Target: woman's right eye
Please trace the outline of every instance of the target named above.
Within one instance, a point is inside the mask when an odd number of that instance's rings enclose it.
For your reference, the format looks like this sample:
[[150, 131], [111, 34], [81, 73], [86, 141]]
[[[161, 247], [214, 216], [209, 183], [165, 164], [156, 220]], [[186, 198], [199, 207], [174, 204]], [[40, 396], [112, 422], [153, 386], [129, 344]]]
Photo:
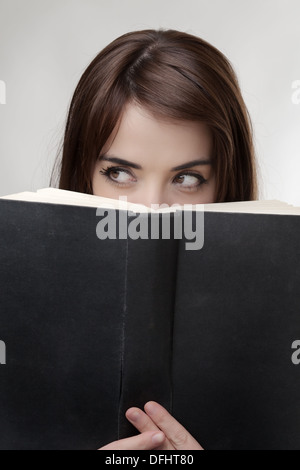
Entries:
[[122, 168], [111, 166], [113, 167], [103, 168], [99, 172], [104, 175], [108, 181], [114, 184], [122, 186], [136, 181], [132, 176], [130, 172], [129, 171]]

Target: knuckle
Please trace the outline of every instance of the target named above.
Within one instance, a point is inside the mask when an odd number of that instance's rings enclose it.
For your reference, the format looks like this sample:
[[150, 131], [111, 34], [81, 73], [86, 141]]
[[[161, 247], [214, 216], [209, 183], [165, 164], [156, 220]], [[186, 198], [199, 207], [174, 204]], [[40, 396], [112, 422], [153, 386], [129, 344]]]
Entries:
[[183, 448], [187, 446], [188, 444], [188, 435], [186, 431], [184, 430], [179, 429], [178, 431], [177, 429], [172, 437], [172, 444], [173, 444], [175, 448]]

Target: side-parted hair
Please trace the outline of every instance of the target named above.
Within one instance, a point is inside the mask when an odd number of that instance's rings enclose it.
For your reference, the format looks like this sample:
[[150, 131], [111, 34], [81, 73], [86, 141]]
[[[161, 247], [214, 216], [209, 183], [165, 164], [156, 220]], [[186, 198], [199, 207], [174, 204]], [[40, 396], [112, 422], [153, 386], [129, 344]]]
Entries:
[[199, 121], [207, 124], [212, 131], [213, 139], [213, 152], [211, 156], [216, 180], [216, 202], [244, 201], [257, 199], [257, 178], [252, 126], [250, 117], [242, 96], [237, 77], [228, 59], [217, 49], [202, 39], [193, 35], [175, 30], [149, 30], [128, 32], [114, 40], [98, 54], [84, 72], [77, 86], [71, 101], [62, 146], [62, 156], [59, 169], [60, 175], [59, 188], [69, 190], [92, 194], [92, 174], [94, 166], [105, 144], [120, 120], [126, 103], [132, 102], [144, 107], [155, 117], [172, 122], [172, 120]]

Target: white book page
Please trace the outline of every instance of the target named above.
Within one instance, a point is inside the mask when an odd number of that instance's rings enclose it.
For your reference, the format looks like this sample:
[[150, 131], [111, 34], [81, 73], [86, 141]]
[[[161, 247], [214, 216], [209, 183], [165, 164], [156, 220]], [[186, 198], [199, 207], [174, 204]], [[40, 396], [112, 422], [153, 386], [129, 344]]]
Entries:
[[300, 207], [296, 207], [290, 204], [276, 200], [245, 201], [237, 202], [231, 202], [210, 204], [176, 205], [168, 207], [159, 207], [154, 209], [141, 204], [137, 204], [122, 200], [102, 197], [70, 191], [62, 190], [54, 188], [44, 188], [34, 192], [25, 192], [1, 197], [0, 199], [4, 199], [57, 204], [79, 206], [101, 208], [111, 208], [125, 210], [129, 210], [133, 212], [140, 213], [145, 212], [164, 213], [173, 212], [184, 209], [193, 210], [215, 212], [254, 213], [292, 215], [300, 215]]

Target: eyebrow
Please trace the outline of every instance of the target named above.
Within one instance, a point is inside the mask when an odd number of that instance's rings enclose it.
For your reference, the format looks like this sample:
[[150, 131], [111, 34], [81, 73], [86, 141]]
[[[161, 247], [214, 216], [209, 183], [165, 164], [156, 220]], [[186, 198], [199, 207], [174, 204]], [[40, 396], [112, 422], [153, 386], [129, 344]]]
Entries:
[[[142, 166], [115, 156], [103, 155], [98, 158], [101, 160], [107, 161], [123, 165], [126, 165], [135, 169], [142, 170]], [[212, 161], [209, 159], [197, 159], [199, 160], [194, 160], [190, 162], [182, 164], [178, 166], [171, 168], [171, 171], [176, 171], [193, 167], [199, 165], [211, 165]]]

